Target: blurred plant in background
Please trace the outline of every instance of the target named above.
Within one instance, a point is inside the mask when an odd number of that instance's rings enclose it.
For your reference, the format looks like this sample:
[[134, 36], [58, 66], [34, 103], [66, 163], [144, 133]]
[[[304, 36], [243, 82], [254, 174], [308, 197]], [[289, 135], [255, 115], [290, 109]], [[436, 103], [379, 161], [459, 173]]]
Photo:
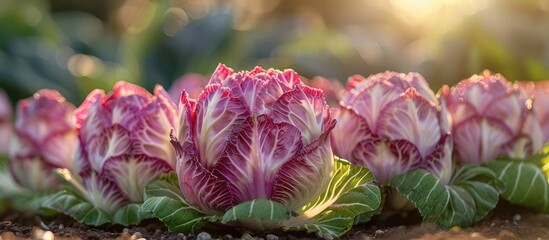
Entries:
[[55, 88], [71, 102], [78, 104], [88, 92], [95, 88], [110, 89], [116, 81], [123, 80], [139, 84], [151, 90], [156, 83], [167, 88], [178, 77], [191, 72], [205, 74], [220, 61], [242, 70], [256, 65], [278, 68], [293, 68], [308, 78], [319, 75], [330, 78], [344, 79], [351, 74], [367, 75], [388, 70], [400, 72], [416, 71], [429, 79], [431, 88], [436, 89], [444, 84], [451, 84], [486, 69], [501, 73], [511, 80], [520, 79], [534, 80], [549, 79], [549, 22], [549, 0], [514, 1], [474, 0], [428, 0], [412, 1], [398, 0], [350, 1], [293, 1], [287, 0], [265, 1], [239, 0], [224, 1], [212, 0], [180, 0], [164, 1], [134, 0], [96, 1], [92, 3], [61, 0], [39, 1], [27, 1], [3, 0], [0, 6], [0, 88], [5, 88], [12, 101], [27, 97], [40, 88]]

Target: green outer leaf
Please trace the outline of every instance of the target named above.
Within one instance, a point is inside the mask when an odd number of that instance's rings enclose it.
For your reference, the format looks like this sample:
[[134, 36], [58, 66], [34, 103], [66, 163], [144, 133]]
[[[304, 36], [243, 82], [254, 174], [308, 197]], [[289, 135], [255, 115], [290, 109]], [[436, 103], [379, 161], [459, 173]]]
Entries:
[[498, 179], [496, 174], [491, 169], [474, 165], [463, 165], [455, 175], [453, 185], [455, 187], [459, 186], [469, 194], [473, 199], [476, 209], [474, 222], [481, 220], [495, 207], [499, 199], [499, 195], [504, 189], [504, 184]]
[[355, 217], [361, 214], [373, 212], [379, 208], [381, 204], [381, 194], [379, 188], [373, 184], [374, 178], [371, 172], [366, 168], [359, 166], [353, 165], [345, 160], [335, 157], [333, 176], [331, 181], [325, 192], [309, 204], [302, 208], [303, 213], [286, 221], [285, 228], [293, 230], [305, 230], [309, 232], [316, 232], [320, 237], [333, 236], [337, 237], [342, 235], [352, 227]]
[[176, 173], [171, 174], [150, 183], [145, 190], [145, 200], [141, 208], [144, 213], [151, 214], [160, 219], [168, 228], [171, 232], [184, 232], [194, 234], [194, 231], [203, 226], [205, 221], [212, 217], [203, 214], [186, 202], [178, 186]]
[[120, 224], [125, 226], [138, 224], [139, 223], [143, 220], [154, 217], [151, 213], [143, 212], [141, 210], [141, 204], [135, 203], [131, 203], [119, 209], [114, 213], [112, 219], [112, 223], [116, 224]]
[[425, 170], [419, 169], [404, 174], [398, 175], [386, 181], [385, 184], [394, 187], [417, 207], [424, 220], [428, 222], [435, 222], [439, 220], [450, 201], [450, 194], [443, 184], [441, 184], [439, 179]]
[[531, 161], [521, 161], [505, 159], [488, 162], [486, 166], [493, 170], [496, 174], [500, 181], [502, 181], [506, 187], [505, 191], [500, 195], [505, 199], [514, 204], [532, 208], [544, 212], [549, 212], [549, 186], [547, 177], [541, 167]]
[[450, 228], [454, 226], [458, 226], [464, 228], [481, 219], [496, 206], [503, 185], [498, 181], [494, 172], [487, 168], [481, 166], [463, 165], [454, 175], [453, 180], [451, 185], [442, 184], [437, 177], [426, 171], [421, 169], [398, 175], [388, 180], [386, 184], [395, 188], [418, 208], [425, 221], [429, 222], [433, 222], [445, 228]]
[[63, 213], [72, 217], [79, 222], [83, 223], [87, 225], [98, 226], [102, 225], [111, 221], [110, 217], [108, 213], [100, 209], [95, 208], [92, 204], [81, 199], [73, 195], [69, 194], [65, 191], [62, 191], [46, 196], [42, 199], [42, 203], [41, 207], [43, 208], [55, 210]]
[[381, 196], [380, 189], [376, 186], [372, 184], [365, 184], [354, 189], [340, 197], [338, 200], [327, 209], [320, 214], [311, 219], [311, 221], [295, 228], [292, 230], [305, 230], [309, 232], [316, 232], [319, 236], [324, 238], [329, 237], [339, 237], [346, 233], [354, 225], [356, 217], [367, 218], [371, 218], [371, 217], [381, 205]]
[[236, 221], [242, 225], [254, 230], [272, 230], [281, 227], [282, 223], [290, 217], [289, 210], [284, 207], [281, 203], [276, 202], [265, 199], [255, 199], [237, 205], [228, 210], [223, 216], [221, 220], [222, 223], [226, 223]]

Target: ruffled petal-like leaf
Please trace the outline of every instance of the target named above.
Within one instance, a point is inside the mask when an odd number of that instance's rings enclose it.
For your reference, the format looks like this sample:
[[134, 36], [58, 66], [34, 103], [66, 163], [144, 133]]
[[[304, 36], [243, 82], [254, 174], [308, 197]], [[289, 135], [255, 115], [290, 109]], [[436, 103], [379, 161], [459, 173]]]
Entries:
[[404, 139], [415, 145], [421, 155], [422, 158], [426, 158], [434, 149], [441, 137], [441, 130], [438, 116], [439, 112], [433, 102], [429, 101], [419, 94], [415, 89], [411, 88], [406, 90], [398, 99], [392, 102], [382, 109], [377, 120], [376, 131], [382, 138], [391, 139]]
[[365, 119], [369, 129], [375, 133], [377, 132], [375, 128], [378, 121], [380, 112], [391, 102], [398, 99], [403, 90], [401, 89], [394, 89], [394, 87], [391, 83], [380, 80], [373, 80], [379, 75], [371, 76], [367, 79], [361, 76], [356, 75], [349, 78], [347, 88], [356, 84], [356, 87], [364, 85], [364, 86], [351, 91], [345, 95], [342, 101], [345, 106], [351, 106], [359, 115]]
[[322, 91], [318, 89], [314, 89], [307, 86], [296, 85], [294, 89], [283, 94], [272, 107], [272, 117], [276, 123], [283, 122], [288, 123], [296, 127], [301, 131], [303, 144], [308, 145], [315, 139], [319, 138], [331, 125], [329, 113]]

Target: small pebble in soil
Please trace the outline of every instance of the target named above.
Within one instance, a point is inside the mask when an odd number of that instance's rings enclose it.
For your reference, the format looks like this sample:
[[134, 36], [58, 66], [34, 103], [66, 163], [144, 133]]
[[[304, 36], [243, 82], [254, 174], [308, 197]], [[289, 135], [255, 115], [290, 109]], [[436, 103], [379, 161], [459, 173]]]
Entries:
[[455, 226], [451, 228], [450, 227], [450, 231], [456, 233], [460, 232], [462, 229], [460, 227], [456, 226]]
[[323, 234], [322, 238], [326, 240], [333, 240], [334, 239], [332, 235], [327, 233]]
[[187, 240], [187, 236], [186, 235], [182, 233], [178, 233], [177, 236], [177, 240]]
[[142, 238], [142, 234], [139, 232], [135, 232], [131, 237], [130, 239], [132, 240], [136, 240]]
[[124, 228], [122, 232], [125, 233], [129, 233], [129, 229], [128, 228]]
[[225, 234], [223, 237], [223, 239], [233, 239], [233, 236], [230, 234]]
[[278, 240], [279, 238], [279, 237], [273, 234], [267, 234], [265, 238], [267, 239], [265, 240]]
[[385, 232], [382, 230], [376, 230], [375, 233], [376, 236], [381, 235]]
[[54, 240], [55, 236], [54, 236], [53, 232], [49, 231], [45, 231], [41, 229], [36, 228], [34, 229], [33, 230], [33, 239], [42, 240]]
[[61, 230], [65, 228], [64, 224], [59, 224], [58, 229]]
[[513, 220], [516, 221], [520, 221], [521, 219], [522, 218], [520, 214], [516, 214], [513, 216]]
[[208, 240], [212, 239], [211, 235], [209, 233], [205, 232], [201, 232], [196, 236], [196, 240]]
[[245, 233], [241, 236], [241, 240], [254, 240], [254, 236], [253, 238], [249, 233]]
[[471, 238], [482, 238], [482, 235], [481, 234], [477, 232], [473, 232], [471, 235]]
[[493, 227], [496, 225], [495, 221], [494, 223], [493, 221], [490, 226]]

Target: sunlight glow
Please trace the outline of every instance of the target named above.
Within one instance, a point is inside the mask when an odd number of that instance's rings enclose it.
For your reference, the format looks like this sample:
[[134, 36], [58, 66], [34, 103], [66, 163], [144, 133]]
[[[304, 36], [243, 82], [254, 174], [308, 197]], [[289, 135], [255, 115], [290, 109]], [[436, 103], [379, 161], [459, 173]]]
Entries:
[[416, 0], [412, 1], [408, 0], [390, 0], [391, 7], [400, 15], [402, 19], [412, 24], [419, 24], [430, 20], [434, 17], [439, 20], [443, 19], [455, 20], [456, 17], [461, 17], [475, 13], [480, 10], [485, 8], [490, 4], [491, 0]]

